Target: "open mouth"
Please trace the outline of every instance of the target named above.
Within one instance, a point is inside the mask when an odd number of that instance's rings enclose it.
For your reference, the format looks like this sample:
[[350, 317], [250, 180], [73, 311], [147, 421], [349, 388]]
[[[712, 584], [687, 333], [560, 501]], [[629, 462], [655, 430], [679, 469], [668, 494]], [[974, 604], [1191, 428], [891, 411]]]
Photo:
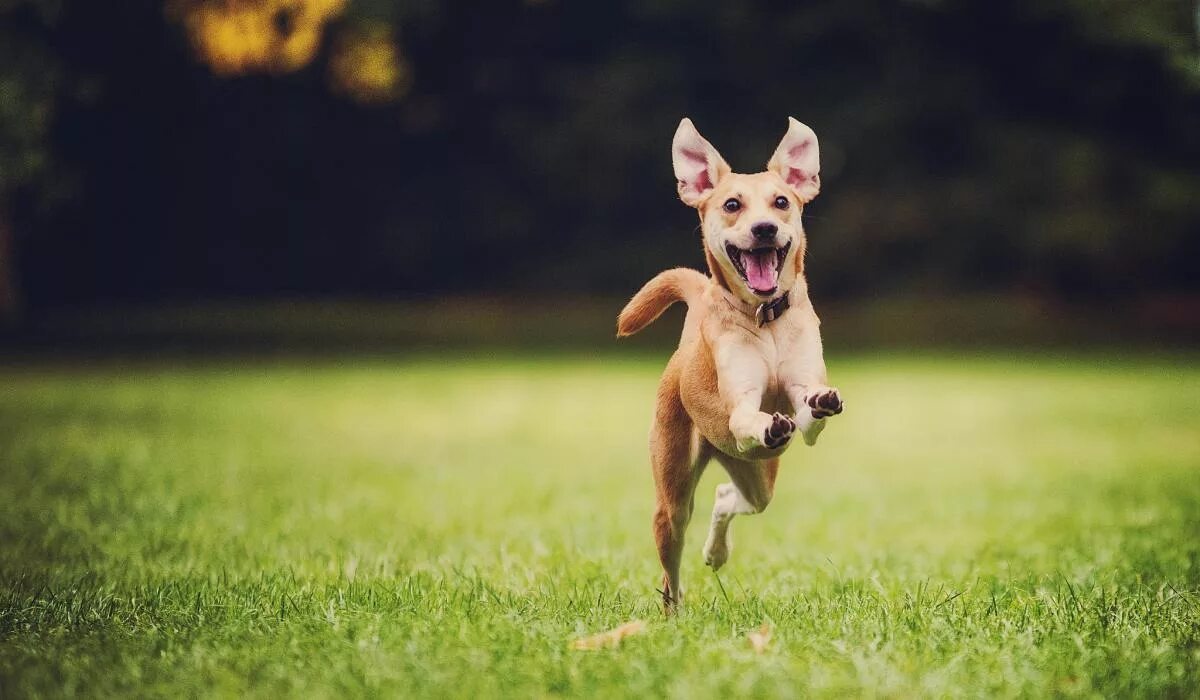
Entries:
[[790, 242], [782, 247], [763, 247], [746, 250], [741, 249], [730, 243], [726, 244], [727, 253], [734, 266], [748, 286], [756, 295], [769, 296], [777, 290], [780, 273], [791, 244]]

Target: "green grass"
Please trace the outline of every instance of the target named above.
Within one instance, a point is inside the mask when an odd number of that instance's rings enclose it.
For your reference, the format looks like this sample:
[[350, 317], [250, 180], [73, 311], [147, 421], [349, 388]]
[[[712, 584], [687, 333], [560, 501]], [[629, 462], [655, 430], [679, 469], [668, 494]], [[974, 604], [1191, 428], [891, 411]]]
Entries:
[[[718, 580], [702, 566], [700, 550], [719, 467], [701, 485], [684, 565], [687, 607], [677, 619], [663, 619], [657, 608], [658, 569], [650, 538], [651, 486], [645, 442], [657, 374], [665, 360], [604, 356], [523, 359], [466, 358], [171, 363], [9, 364], [0, 375], [0, 696], [291, 695], [736, 697], [741, 696], [1200, 696], [1200, 370], [1188, 359], [908, 357], [831, 358], [831, 370], [848, 403], [814, 448], [794, 447], [785, 457], [775, 501], [766, 513], [734, 522], [734, 555]], [[649, 621], [647, 632], [610, 651], [572, 651], [569, 640], [637, 618]], [[774, 629], [767, 653], [754, 654], [744, 635], [765, 622]]]

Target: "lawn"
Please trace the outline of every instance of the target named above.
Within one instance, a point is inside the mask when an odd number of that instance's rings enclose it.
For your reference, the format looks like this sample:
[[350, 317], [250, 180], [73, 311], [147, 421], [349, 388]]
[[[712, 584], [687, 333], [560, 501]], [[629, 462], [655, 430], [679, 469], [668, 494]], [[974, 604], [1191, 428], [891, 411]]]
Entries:
[[[526, 358], [463, 354], [449, 356], [179, 361], [6, 361], [0, 381], [0, 696], [196, 695], [469, 697], [1014, 696], [1200, 697], [1200, 366], [1193, 358], [887, 355], [829, 359], [848, 406], [811, 449], [798, 444], [786, 455], [775, 500], [767, 513], [735, 521], [733, 557], [717, 578], [702, 565], [700, 550], [719, 467], [702, 482], [684, 564], [686, 608], [671, 620], [658, 610], [658, 570], [650, 536], [651, 484], [645, 445], [655, 383], [666, 356], [579, 355]], [[648, 627], [613, 650], [573, 651], [571, 640], [638, 618]], [[745, 636], [765, 624], [772, 638], [760, 654]]]

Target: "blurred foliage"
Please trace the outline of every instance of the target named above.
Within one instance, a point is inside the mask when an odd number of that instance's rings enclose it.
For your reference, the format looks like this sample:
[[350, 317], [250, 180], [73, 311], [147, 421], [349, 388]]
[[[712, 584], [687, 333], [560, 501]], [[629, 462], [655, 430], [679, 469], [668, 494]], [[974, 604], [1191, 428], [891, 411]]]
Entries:
[[60, 4], [53, 0], [0, 0], [0, 332], [19, 319], [23, 301], [17, 274], [17, 247], [11, 213], [11, 200], [18, 192], [26, 202], [41, 206], [64, 192], [61, 178], [51, 177], [54, 172], [49, 146], [53, 112], [60, 81], [60, 66], [49, 45], [49, 36], [61, 13]]
[[59, 63], [53, 53], [48, 38], [61, 11], [59, 3], [52, 0], [0, 0], [0, 55], [0, 193], [34, 181], [49, 171], [51, 161], [48, 151], [52, 115], [59, 82]]
[[274, 72], [291, 72], [308, 64], [314, 57], [320, 45], [324, 24], [344, 11], [347, 0], [175, 0], [167, 4], [168, 15], [186, 26], [192, 44], [199, 56], [219, 75], [233, 75], [259, 71]]
[[[166, 5], [167, 16], [186, 27], [194, 51], [217, 75], [230, 76], [252, 73], [288, 73], [301, 69], [313, 61], [321, 47], [325, 26], [346, 11], [347, 0], [173, 0]], [[389, 24], [378, 21], [365, 21], [356, 26], [342, 28], [335, 37], [328, 61], [330, 86], [336, 92], [363, 103], [390, 102], [401, 95], [406, 84], [404, 64]]]
[[1200, 3], [1169, 0], [1072, 0], [1071, 13], [1077, 16], [1085, 28], [1101, 41], [1126, 42], [1165, 50], [1176, 69], [1193, 74], [1193, 78], [1200, 80], [1200, 57], [1197, 50], [1200, 43]]
[[[70, 205], [15, 217], [29, 236], [20, 262], [34, 300], [229, 295], [477, 291], [628, 292], [665, 265], [701, 265], [694, 217], [674, 196], [667, 149], [679, 117], [689, 115], [738, 170], [761, 169], [791, 114], [813, 126], [821, 137], [824, 193], [807, 211], [813, 287], [824, 298], [996, 290], [1084, 298], [1197, 290], [1193, 263], [1200, 249], [1200, 73], [1195, 4], [1186, 0], [1112, 0], [1070, 3], [844, 0], [809, 3], [657, 0], [602, 3], [285, 0], [173, 0], [172, 4], [74, 2], [46, 15], [54, 3], [4, 1], [4, 178], [25, 171], [15, 210], [55, 180], [38, 169], [53, 161], [82, 174]], [[54, 87], [64, 82], [95, 85], [88, 99]]]
[[380, 23], [374, 23], [357, 29], [342, 32], [335, 41], [329, 62], [329, 73], [332, 89], [362, 103], [384, 103], [400, 98], [408, 84], [405, 64], [393, 37], [390, 28]]

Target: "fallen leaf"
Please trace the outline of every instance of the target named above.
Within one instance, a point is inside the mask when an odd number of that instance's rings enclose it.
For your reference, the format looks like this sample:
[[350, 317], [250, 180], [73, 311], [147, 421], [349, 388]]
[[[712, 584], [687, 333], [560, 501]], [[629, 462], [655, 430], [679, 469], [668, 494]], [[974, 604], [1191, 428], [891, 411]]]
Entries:
[[756, 653], [761, 654], [765, 652], [771, 640], [772, 631], [768, 623], [764, 622], [758, 630], [749, 632], [747, 638], [751, 647]]
[[643, 620], [634, 620], [611, 630], [593, 635], [576, 639], [571, 643], [571, 648], [577, 650], [595, 650], [605, 648], [613, 648], [619, 645], [624, 638], [644, 632], [647, 626]]

